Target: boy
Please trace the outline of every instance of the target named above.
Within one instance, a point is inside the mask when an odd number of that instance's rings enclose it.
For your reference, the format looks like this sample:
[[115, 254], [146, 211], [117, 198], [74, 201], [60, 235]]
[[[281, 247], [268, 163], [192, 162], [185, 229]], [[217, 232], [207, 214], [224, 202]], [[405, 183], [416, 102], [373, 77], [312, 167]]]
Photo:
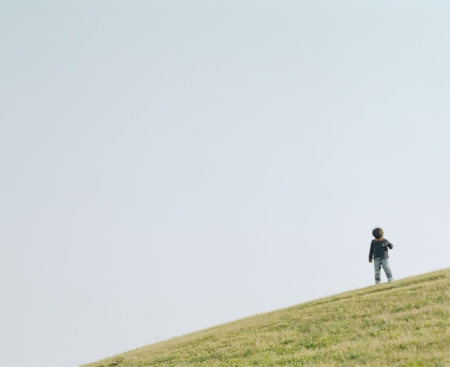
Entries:
[[388, 258], [389, 258], [388, 252], [388, 248], [393, 249], [393, 245], [388, 240], [383, 238], [385, 232], [379, 227], [373, 229], [372, 233], [375, 238], [371, 243], [369, 255], [369, 262], [372, 263], [372, 258], [374, 259], [375, 277], [375, 284], [380, 284], [380, 274], [381, 268], [382, 266], [387, 277], [389, 282], [394, 281], [391, 270], [389, 264]]

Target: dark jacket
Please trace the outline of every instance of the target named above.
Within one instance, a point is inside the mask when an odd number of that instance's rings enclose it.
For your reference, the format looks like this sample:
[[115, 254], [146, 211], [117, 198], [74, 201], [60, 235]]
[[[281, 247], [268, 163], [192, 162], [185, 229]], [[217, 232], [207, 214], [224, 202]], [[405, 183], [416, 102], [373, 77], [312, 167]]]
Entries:
[[386, 239], [384, 239], [380, 241], [372, 240], [370, 247], [369, 258], [371, 261], [373, 257], [376, 260], [389, 258], [388, 252], [388, 248], [393, 249], [393, 244], [392, 244]]

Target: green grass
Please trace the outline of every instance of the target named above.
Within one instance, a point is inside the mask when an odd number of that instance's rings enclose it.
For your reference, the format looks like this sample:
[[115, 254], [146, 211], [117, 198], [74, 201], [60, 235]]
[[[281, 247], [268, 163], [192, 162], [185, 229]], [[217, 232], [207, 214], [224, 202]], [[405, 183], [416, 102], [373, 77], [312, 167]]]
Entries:
[[450, 366], [450, 268], [386, 284], [369, 287], [313, 301], [288, 308], [251, 317], [154, 344], [88, 365], [89, 367], [200, 366], [380, 366]]

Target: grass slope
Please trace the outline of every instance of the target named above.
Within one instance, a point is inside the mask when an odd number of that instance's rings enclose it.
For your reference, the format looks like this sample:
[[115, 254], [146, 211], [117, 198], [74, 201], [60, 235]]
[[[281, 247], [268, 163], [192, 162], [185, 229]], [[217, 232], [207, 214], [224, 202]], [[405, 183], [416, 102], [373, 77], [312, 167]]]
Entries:
[[265, 314], [258, 315], [148, 346], [87, 365], [91, 367], [198, 366], [379, 366], [450, 366], [450, 268], [386, 284], [378, 285], [321, 299]]

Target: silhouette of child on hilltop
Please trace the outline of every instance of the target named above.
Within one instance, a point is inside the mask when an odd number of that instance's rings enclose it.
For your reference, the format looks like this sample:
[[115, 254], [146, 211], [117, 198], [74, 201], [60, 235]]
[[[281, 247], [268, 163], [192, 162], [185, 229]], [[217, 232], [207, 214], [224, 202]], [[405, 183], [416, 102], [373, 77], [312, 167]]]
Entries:
[[379, 227], [373, 229], [372, 233], [376, 240], [372, 240], [370, 247], [369, 258], [369, 262], [372, 263], [372, 259], [374, 259], [375, 280], [375, 284], [380, 284], [380, 277], [381, 268], [382, 266], [389, 282], [395, 281], [390, 268], [389, 261], [388, 249], [393, 249], [393, 244], [383, 237], [385, 232]]

